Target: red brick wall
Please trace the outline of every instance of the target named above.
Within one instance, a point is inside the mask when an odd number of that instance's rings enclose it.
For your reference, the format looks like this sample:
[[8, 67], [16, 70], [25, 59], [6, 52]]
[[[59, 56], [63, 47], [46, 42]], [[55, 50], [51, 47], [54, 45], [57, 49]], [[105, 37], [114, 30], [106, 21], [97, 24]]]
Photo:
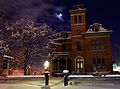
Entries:
[[[88, 65], [86, 66], [85, 66], [85, 70], [88, 71], [92, 71], [93, 70], [92, 67], [93, 69], [92, 64], [92, 59], [96, 57], [98, 58], [103, 57], [105, 57], [106, 61], [106, 65], [108, 70], [112, 70], [112, 55], [111, 48], [110, 37], [106, 37], [102, 36], [104, 37], [89, 38], [86, 38], [85, 41], [85, 51], [86, 49], [85, 56], [86, 56], [85, 65]], [[91, 50], [91, 40], [104, 40], [105, 47], [104, 45], [104, 48], [106, 49], [99, 51], [95, 51]]]
[[[110, 38], [109, 36], [105, 36], [104, 38], [104, 35], [100, 37], [97, 37], [85, 38], [86, 39], [82, 38], [84, 39], [77, 37], [79, 38], [73, 38], [72, 41], [72, 52], [71, 50], [72, 54], [72, 58], [73, 56], [72, 61], [73, 61], [72, 63], [72, 67], [74, 71], [75, 69], [76, 62], [75, 62], [76, 60], [74, 59], [78, 56], [82, 56], [84, 59], [84, 64], [85, 62], [84, 67], [84, 68], [86, 72], [91, 72], [93, 71], [93, 67], [92, 62], [93, 62], [93, 58], [98, 57], [96, 58], [105, 57], [105, 61], [107, 68], [107, 69], [112, 71], [112, 56], [111, 47]], [[100, 51], [93, 51], [91, 48], [91, 40], [103, 40], [105, 45], [104, 46], [105, 49]], [[76, 42], [79, 41], [81, 42], [82, 51], [78, 52], [76, 50]]]

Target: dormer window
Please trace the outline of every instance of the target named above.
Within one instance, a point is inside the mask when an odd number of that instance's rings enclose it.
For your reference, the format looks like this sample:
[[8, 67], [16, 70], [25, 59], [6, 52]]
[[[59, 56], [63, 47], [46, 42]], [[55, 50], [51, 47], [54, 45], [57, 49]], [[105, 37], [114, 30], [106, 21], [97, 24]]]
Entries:
[[98, 31], [99, 27], [94, 27], [94, 31], [96, 32], [100, 31], [99, 30]]
[[91, 27], [93, 32], [98, 32], [99, 30], [99, 26], [98, 25], [96, 26], [97, 25]]
[[87, 32], [89, 33], [90, 32], [103, 32], [108, 30], [103, 27], [102, 28], [102, 24], [98, 23], [95, 23], [91, 25], [90, 26]]

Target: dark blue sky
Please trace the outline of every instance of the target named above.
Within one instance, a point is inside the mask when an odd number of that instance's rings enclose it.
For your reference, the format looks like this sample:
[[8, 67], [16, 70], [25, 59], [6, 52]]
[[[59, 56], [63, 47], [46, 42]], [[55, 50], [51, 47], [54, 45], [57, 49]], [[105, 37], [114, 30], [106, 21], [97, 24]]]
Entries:
[[56, 0], [57, 2], [55, 4], [63, 7], [62, 10], [61, 10], [64, 15], [63, 14], [64, 18], [65, 23], [66, 22], [70, 20], [69, 15], [69, 10], [72, 9], [73, 5], [75, 5], [79, 4], [84, 3], [85, 7], [86, 7], [87, 11], [86, 15], [87, 27], [89, 27], [89, 25], [95, 22], [99, 22], [99, 23], [103, 24], [103, 26], [109, 30], [112, 30], [113, 31], [112, 36], [112, 40], [113, 44], [119, 44], [120, 46], [120, 39], [119, 41], [120, 35], [119, 37], [120, 32], [119, 28], [120, 24], [120, 11], [119, 13], [120, 9], [120, 4], [119, 0], [58, 0], [60, 1]]
[[120, 19], [120, 4], [119, 0], [63, 0], [65, 5], [66, 5], [65, 11], [62, 13], [66, 14], [64, 15], [66, 20], [69, 20], [69, 16], [68, 12], [71, 8], [72, 10], [72, 6], [78, 4], [84, 3], [85, 6], [87, 10], [86, 16], [87, 26], [88, 29], [89, 25], [90, 25], [95, 22], [101, 23], [103, 26], [104, 27], [109, 30], [112, 30], [113, 31], [111, 36], [112, 40], [111, 38], [112, 42], [112, 49], [113, 59], [116, 59], [116, 51], [115, 44], [116, 44], [120, 45], [120, 30], [119, 25], [120, 27], [120, 21], [119, 23]]
[[117, 43], [120, 44], [120, 39], [119, 41], [120, 35], [119, 37], [120, 31], [119, 27], [120, 25], [119, 20], [120, 22], [120, 16], [119, 18], [120, 14], [119, 9], [120, 8], [120, 4], [119, 0], [88, 0], [90, 1], [86, 0], [89, 1], [85, 3], [87, 4], [85, 4], [88, 11], [87, 12], [87, 23], [89, 24], [93, 22], [99, 22], [103, 24], [103, 26], [107, 28], [108, 29], [113, 31], [112, 37], [112, 41], [117, 44]]
[[[119, 10], [120, 6], [119, 0], [0, 0], [0, 11], [4, 11], [6, 13], [12, 16], [14, 16], [18, 18], [26, 18], [31, 19], [37, 21], [41, 21], [41, 18], [43, 21], [50, 22], [48, 23], [57, 29], [58, 30], [60, 30], [64, 28], [66, 29], [64, 30], [69, 29], [69, 19], [70, 21], [69, 14], [69, 10], [72, 9], [73, 5], [75, 5], [79, 4], [84, 3], [87, 10], [86, 17], [87, 23], [87, 27], [89, 27], [89, 25], [95, 22], [99, 22], [99, 23], [103, 24], [104, 27], [108, 29], [113, 31], [112, 36], [112, 46], [114, 46], [114, 44], [119, 44], [120, 46], [120, 39], [119, 41], [120, 35], [119, 36], [120, 32], [119, 28], [120, 24], [120, 14]], [[63, 15], [63, 19], [62, 21], [56, 17], [55, 13], [62, 13]], [[113, 48], [114, 50], [114, 47]]]
[[88, 26], [93, 23], [95, 22], [99, 22], [99, 23], [103, 24], [104, 27], [108, 29], [113, 31], [112, 36], [112, 40], [114, 43], [115, 44], [120, 44], [120, 39], [119, 41], [120, 35], [120, 27], [119, 29], [120, 23], [120, 11], [119, 13], [120, 9], [120, 4], [119, 0], [63, 0], [65, 1], [69, 1], [67, 2], [66, 3], [68, 9], [67, 10], [71, 9], [73, 5], [78, 4], [82, 2], [84, 2], [85, 6], [87, 10], [86, 16], [87, 20], [86, 18], [87, 22], [87, 26]]

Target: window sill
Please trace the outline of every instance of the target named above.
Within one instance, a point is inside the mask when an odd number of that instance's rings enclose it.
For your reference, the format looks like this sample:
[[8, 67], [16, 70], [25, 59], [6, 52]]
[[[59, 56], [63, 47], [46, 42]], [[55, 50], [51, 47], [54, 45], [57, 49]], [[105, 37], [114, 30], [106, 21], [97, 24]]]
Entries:
[[96, 52], [96, 51], [98, 52], [101, 51], [99, 52], [103, 51], [107, 51], [104, 49], [102, 50], [91, 50], [92, 52]]

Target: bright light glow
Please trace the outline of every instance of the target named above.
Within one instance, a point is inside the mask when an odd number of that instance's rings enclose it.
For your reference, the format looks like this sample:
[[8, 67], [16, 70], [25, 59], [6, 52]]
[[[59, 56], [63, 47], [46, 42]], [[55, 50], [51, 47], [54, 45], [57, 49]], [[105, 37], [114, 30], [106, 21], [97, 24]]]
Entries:
[[44, 66], [46, 70], [49, 66], [49, 62], [47, 61], [45, 61]]
[[118, 64], [113, 64], [113, 71], [118, 71], [120, 74], [120, 66], [116, 65]]
[[59, 16], [60, 17], [64, 16], [60, 13]]
[[60, 14], [56, 14], [57, 17], [61, 20], [63, 20], [62, 16], [63, 16], [61, 13]]

